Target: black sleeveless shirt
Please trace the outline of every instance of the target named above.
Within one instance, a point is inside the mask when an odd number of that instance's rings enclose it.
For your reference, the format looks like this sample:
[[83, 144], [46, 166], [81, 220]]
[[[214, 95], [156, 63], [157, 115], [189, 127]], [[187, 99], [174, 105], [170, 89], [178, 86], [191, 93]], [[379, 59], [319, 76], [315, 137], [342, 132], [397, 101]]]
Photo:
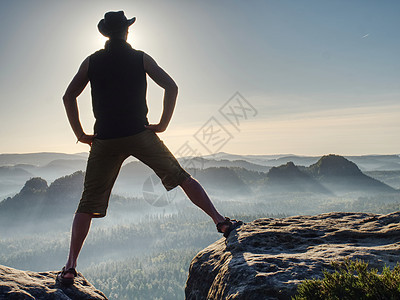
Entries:
[[105, 48], [96, 52], [90, 56], [88, 74], [91, 86], [93, 112], [96, 120], [94, 128], [94, 132], [99, 139], [109, 139], [129, 136], [145, 130], [144, 125], [148, 125], [147, 114], [148, 110], [146, 102], [146, 91], [147, 87], [146, 74], [143, 63], [143, 52], [133, 49], [125, 40], [110, 40], [105, 44]]

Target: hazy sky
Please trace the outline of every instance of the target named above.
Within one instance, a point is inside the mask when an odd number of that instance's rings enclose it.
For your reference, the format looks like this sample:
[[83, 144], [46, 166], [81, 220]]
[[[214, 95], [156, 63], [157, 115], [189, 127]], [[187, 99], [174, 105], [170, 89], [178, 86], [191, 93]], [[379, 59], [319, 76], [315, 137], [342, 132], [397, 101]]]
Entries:
[[[0, 1], [0, 34], [2, 38], [0, 50], [0, 134], [1, 140], [0, 153], [18, 153], [50, 151], [74, 153], [88, 150], [87, 145], [77, 144], [66, 117], [61, 98], [68, 84], [85, 58], [104, 45], [105, 40], [97, 30], [97, 24], [107, 10], [124, 10], [128, 17], [137, 16], [135, 24], [131, 26], [128, 41], [133, 47], [144, 51], [154, 58], [175, 80], [180, 88], [176, 111], [168, 131], [159, 135], [175, 154], [185, 143], [202, 154], [215, 150], [240, 154], [266, 154], [289, 153], [308, 155], [319, 155], [331, 153], [351, 155], [400, 153], [400, 17], [400, 1], [333, 0], [193, 1], [42, 1]], [[150, 112], [148, 116], [151, 123], [158, 122], [162, 105], [162, 91], [149, 80], [148, 101]], [[89, 87], [78, 99], [83, 126], [88, 133], [92, 132], [93, 122]], [[231, 124], [228, 119], [236, 121], [230, 112], [238, 115], [239, 125]], [[235, 97], [228, 101], [237, 91], [246, 99]], [[206, 136], [212, 128], [214, 134]]]

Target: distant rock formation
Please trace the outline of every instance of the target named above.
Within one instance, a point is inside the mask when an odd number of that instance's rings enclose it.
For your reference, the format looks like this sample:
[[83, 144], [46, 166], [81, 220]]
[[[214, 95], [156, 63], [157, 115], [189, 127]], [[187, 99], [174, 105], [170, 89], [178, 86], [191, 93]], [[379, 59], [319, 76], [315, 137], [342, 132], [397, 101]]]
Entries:
[[309, 168], [314, 175], [319, 177], [338, 176], [357, 176], [363, 173], [361, 171], [356, 164], [341, 156], [333, 154], [329, 154], [322, 157], [318, 160], [318, 162], [310, 166]]
[[336, 194], [352, 192], [364, 193], [368, 194], [385, 192], [390, 193], [397, 192], [393, 188], [385, 184], [362, 173], [356, 164], [339, 155], [330, 154], [322, 157], [318, 162], [310, 166], [307, 170], [312, 176], [328, 189], [335, 192]]
[[57, 272], [35, 272], [18, 270], [0, 265], [0, 299], [18, 299], [63, 300], [73, 299], [86, 300], [103, 300], [108, 298], [105, 295], [88, 282], [80, 273], [78, 275], [73, 286], [67, 287], [63, 286], [56, 282]]
[[400, 212], [385, 215], [379, 215], [363, 213], [330, 213], [313, 216], [297, 216], [280, 219], [269, 218], [256, 220], [240, 227], [237, 231], [232, 232], [227, 240], [221, 239], [198, 253], [191, 263], [185, 291], [186, 300], [215, 299], [288, 299], [295, 294], [298, 285], [302, 280], [315, 277], [322, 277], [322, 270], [331, 268], [330, 262], [347, 258], [354, 259], [361, 259], [369, 262], [370, 266], [381, 270], [385, 265], [392, 268], [400, 258]]
[[306, 192], [328, 194], [332, 194], [329, 190], [324, 187], [315, 179], [305, 172], [303, 172], [292, 162], [288, 162], [287, 164], [277, 167], [272, 167], [268, 173], [265, 184], [268, 191], [277, 192]]
[[[37, 219], [38, 215], [45, 216], [55, 214], [64, 214], [69, 211], [73, 213], [77, 206], [83, 189], [84, 173], [80, 170], [71, 175], [65, 176], [56, 180], [49, 186], [45, 180], [39, 177], [33, 178], [27, 181], [19, 193], [0, 202], [0, 226], [3, 220], [6, 220], [7, 225], [13, 225], [13, 222], [17, 223], [21, 220], [31, 219], [29, 218]], [[8, 220], [7, 215], [12, 215], [14, 219]]]
[[272, 167], [267, 174], [264, 182], [265, 192], [306, 193], [313, 193], [331, 195], [344, 195], [363, 196], [382, 193], [398, 193], [395, 189], [381, 182], [366, 175], [360, 170], [356, 164], [339, 155], [330, 154], [322, 157], [316, 163], [309, 166], [310, 167], [296, 166], [292, 161], [277, 167]]

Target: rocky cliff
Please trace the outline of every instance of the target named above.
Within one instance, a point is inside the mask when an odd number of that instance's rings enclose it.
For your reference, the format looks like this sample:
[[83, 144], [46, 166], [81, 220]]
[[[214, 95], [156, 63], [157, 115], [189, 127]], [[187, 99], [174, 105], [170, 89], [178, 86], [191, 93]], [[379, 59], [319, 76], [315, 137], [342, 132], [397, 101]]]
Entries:
[[105, 295], [88, 282], [80, 273], [78, 275], [73, 286], [69, 287], [65, 287], [56, 282], [57, 272], [39, 272], [23, 271], [3, 266], [0, 266], [0, 300], [7, 299], [21, 299], [62, 300], [76, 299], [83, 300], [89, 299], [94, 300], [100, 300], [107, 299]]
[[400, 256], [400, 212], [384, 215], [380, 215], [361, 213], [330, 213], [313, 216], [297, 216], [280, 219], [260, 219], [244, 225], [232, 233], [227, 240], [221, 239], [198, 253], [191, 263], [185, 293], [187, 300], [221, 299], [288, 299], [295, 294], [297, 285], [303, 280], [307, 278], [317, 277], [321, 278], [323, 269], [331, 269], [330, 262], [347, 258], [369, 261], [370, 266], [380, 269], [384, 266], [394, 267]]

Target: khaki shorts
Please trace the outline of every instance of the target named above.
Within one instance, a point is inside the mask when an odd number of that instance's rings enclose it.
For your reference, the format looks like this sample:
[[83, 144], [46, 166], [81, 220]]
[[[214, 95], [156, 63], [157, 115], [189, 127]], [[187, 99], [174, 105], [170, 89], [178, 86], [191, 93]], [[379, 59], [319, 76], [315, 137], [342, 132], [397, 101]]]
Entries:
[[153, 131], [147, 129], [142, 132], [131, 136], [121, 138], [104, 140], [94, 139], [91, 149], [87, 164], [84, 186], [84, 190], [76, 213], [89, 213], [96, 217], [105, 217], [111, 191], [117, 177], [122, 164], [125, 159], [132, 155], [144, 163], [152, 169], [161, 180], [166, 190], [170, 190], [181, 184], [184, 180], [190, 176], [179, 164], [173, 155], [159, 138]]

